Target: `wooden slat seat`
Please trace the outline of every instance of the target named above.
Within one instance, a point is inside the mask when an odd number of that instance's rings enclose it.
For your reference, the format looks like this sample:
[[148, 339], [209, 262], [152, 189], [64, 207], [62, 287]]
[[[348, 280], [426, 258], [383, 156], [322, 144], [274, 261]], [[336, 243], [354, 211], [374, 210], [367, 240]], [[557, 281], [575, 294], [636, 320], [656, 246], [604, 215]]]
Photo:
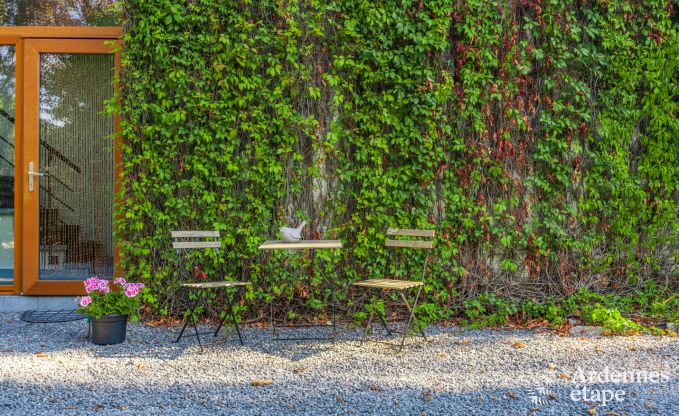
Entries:
[[360, 281], [353, 283], [353, 285], [358, 286], [390, 290], [403, 290], [415, 287], [422, 286], [424, 283], [420, 281], [409, 281], [394, 279], [370, 279], [366, 280]]
[[200, 289], [205, 289], [220, 288], [229, 287], [246, 286], [251, 284], [250, 282], [230, 281], [213, 281], [209, 282], [186, 283], [181, 285], [181, 286], [189, 288]]

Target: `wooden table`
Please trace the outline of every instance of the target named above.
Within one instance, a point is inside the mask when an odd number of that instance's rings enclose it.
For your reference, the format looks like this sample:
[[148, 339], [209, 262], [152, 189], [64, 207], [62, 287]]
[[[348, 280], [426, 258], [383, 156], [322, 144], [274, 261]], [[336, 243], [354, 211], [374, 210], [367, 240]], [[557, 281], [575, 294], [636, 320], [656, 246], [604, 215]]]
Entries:
[[[343, 247], [340, 240], [302, 240], [292, 243], [279, 240], [270, 240], [261, 244], [258, 249], [263, 251], [280, 250], [308, 250], [331, 249], [340, 249]], [[317, 340], [330, 339], [334, 341], [336, 336], [335, 297], [335, 289], [336, 283], [332, 278], [331, 293], [332, 300], [331, 305], [332, 337], [312, 337], [290, 338], [280, 338], [276, 337], [278, 328], [325, 327], [328, 325], [309, 324], [277, 326], [274, 319], [273, 296], [274, 279], [271, 279], [271, 298], [270, 303], [271, 325], [272, 326], [275, 340]]]

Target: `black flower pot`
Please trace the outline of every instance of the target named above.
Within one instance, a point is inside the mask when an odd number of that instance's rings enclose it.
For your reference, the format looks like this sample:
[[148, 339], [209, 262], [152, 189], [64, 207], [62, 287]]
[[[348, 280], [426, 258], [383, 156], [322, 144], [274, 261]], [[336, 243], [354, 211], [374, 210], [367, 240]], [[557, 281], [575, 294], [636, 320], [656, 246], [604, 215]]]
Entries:
[[100, 318], [91, 317], [91, 339], [94, 344], [103, 345], [119, 344], [125, 341], [126, 335], [128, 316], [126, 315], [113, 314], [109, 315], [105, 315]]

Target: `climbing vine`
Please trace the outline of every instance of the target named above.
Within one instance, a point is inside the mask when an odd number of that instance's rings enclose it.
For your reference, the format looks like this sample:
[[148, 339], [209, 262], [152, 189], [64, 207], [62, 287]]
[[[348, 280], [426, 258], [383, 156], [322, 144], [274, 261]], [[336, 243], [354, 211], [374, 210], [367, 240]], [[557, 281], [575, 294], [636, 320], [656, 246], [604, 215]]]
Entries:
[[[437, 235], [422, 308], [431, 318], [449, 316], [462, 301], [486, 293], [507, 298], [544, 300], [549, 296], [571, 295], [582, 289], [621, 293], [642, 287], [648, 280], [676, 289], [679, 257], [679, 133], [678, 104], [679, 44], [676, 5], [667, 1], [614, 1], [464, 0], [371, 2], [366, 0], [252, 1], [225, 2], [212, 0], [127, 0], [124, 5], [125, 44], [115, 109], [121, 114], [122, 170], [117, 224], [122, 270], [147, 282], [147, 301], [161, 313], [176, 313], [176, 263], [168, 234], [174, 229], [218, 229], [226, 249], [224, 264], [230, 276], [255, 283], [241, 302], [253, 318], [263, 316], [270, 294], [292, 314], [309, 309], [324, 312], [330, 296], [322, 276], [336, 277], [343, 286], [341, 304], [351, 312], [358, 312], [365, 297], [347, 287], [349, 282], [385, 272], [384, 231], [389, 226], [436, 229]], [[307, 220], [306, 238], [340, 238], [345, 246], [340, 255], [296, 253], [285, 259], [258, 254], [258, 243], [276, 237], [278, 227]], [[412, 256], [393, 264], [391, 273], [405, 277], [407, 264], [417, 266], [419, 258]], [[269, 277], [283, 269], [284, 280], [269, 288]]]

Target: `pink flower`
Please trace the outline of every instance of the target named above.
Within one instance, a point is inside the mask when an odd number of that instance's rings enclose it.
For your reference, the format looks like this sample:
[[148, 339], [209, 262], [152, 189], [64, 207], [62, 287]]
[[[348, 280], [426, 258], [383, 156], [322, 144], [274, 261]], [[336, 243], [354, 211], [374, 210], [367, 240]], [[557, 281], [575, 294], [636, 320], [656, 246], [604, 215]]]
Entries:
[[89, 296], [84, 296], [79, 298], [79, 303], [81, 307], [87, 307], [92, 301], [91, 297]]
[[144, 284], [140, 283], [127, 283], [125, 286], [125, 295], [128, 297], [134, 297], [138, 295], [140, 291], [144, 286]]
[[98, 289], [103, 292], [107, 294], [109, 290], [109, 286], [108, 281], [104, 280], [105, 279], [101, 279], [99, 280], [98, 281]]
[[85, 280], [84, 283], [86, 293], [90, 293], [95, 290], [99, 289], [99, 279], [96, 277], [92, 277]]
[[135, 296], [138, 295], [139, 291], [136, 286], [132, 285], [128, 285], [125, 289], [125, 295], [130, 298]]
[[116, 278], [113, 280], [114, 284], [125, 285], [126, 281], [125, 279], [121, 277], [122, 278]]

